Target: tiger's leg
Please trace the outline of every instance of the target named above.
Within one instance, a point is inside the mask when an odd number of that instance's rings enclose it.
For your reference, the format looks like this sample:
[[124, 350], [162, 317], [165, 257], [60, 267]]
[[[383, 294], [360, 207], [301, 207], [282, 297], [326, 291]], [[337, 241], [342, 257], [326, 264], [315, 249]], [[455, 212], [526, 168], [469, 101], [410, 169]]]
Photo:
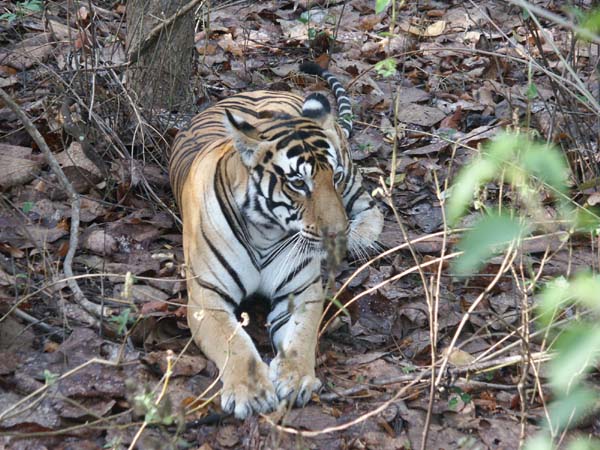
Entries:
[[279, 399], [293, 401], [299, 406], [305, 405], [310, 399], [312, 393], [320, 388], [321, 382], [315, 375], [315, 356], [317, 341], [318, 327], [323, 309], [324, 294], [321, 279], [318, 275], [307, 287], [285, 296], [274, 297], [277, 301], [268, 317], [272, 341], [277, 351], [277, 355], [272, 361], [269, 368], [270, 376], [274, 383]]
[[223, 386], [221, 396], [222, 409], [228, 413], [233, 412], [237, 418], [243, 419], [255, 412], [267, 412], [277, 408], [278, 401], [273, 384], [269, 377], [268, 367], [262, 360], [251, 339], [236, 318], [232, 307], [214, 291], [200, 287], [192, 281], [189, 286], [188, 321], [194, 340], [206, 356], [216, 363], [220, 373]]

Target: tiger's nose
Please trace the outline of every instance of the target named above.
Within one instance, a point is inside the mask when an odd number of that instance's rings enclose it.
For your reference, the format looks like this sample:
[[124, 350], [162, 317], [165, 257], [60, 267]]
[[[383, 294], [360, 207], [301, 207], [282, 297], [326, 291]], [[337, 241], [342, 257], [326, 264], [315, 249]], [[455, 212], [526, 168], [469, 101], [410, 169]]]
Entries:
[[342, 224], [338, 225], [331, 226], [321, 227], [320, 232], [323, 237], [334, 240], [346, 235], [346, 228]]

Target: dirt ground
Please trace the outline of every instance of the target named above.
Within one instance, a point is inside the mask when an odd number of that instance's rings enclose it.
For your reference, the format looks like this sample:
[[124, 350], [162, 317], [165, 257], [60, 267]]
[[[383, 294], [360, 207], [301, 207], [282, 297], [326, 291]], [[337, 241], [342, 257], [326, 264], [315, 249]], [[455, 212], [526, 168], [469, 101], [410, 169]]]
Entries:
[[[182, 279], [181, 227], [166, 170], [166, 151], [178, 125], [161, 125], [136, 107], [126, 85], [126, 5], [118, 2], [31, 1], [18, 3], [0, 1], [0, 31], [0, 86], [30, 118], [80, 197], [78, 211], [39, 147], [12, 108], [0, 101], [0, 448], [13, 449], [407, 449], [516, 449], [543, 427], [550, 398], [546, 375], [549, 348], [534, 320], [537, 286], [554, 277], [598, 268], [597, 242], [588, 236], [571, 236], [567, 242], [556, 232], [536, 232], [504, 271], [507, 255], [496, 255], [475, 277], [455, 277], [450, 267], [461, 230], [450, 232], [441, 207], [456, 172], [480, 153], [480, 147], [508, 127], [523, 127], [560, 146], [571, 163], [572, 198], [580, 204], [597, 202], [595, 188], [598, 172], [587, 156], [597, 151], [598, 121], [577, 104], [572, 75], [598, 99], [598, 45], [576, 39], [571, 31], [544, 16], [498, 0], [405, 2], [376, 14], [376, 0], [337, 2], [278, 1], [237, 2], [200, 8], [195, 39], [198, 59], [194, 84], [199, 109], [235, 93], [255, 89], [290, 90], [303, 93], [327, 89], [323, 81], [298, 73], [298, 62], [311, 59], [325, 64], [348, 88], [354, 111], [353, 156], [386, 216], [380, 251], [337, 268], [335, 297], [323, 321], [317, 371], [324, 387], [307, 406], [239, 421], [220, 413], [216, 369], [191, 342], [185, 316], [186, 290]], [[490, 183], [460, 226], [468, 226], [484, 209], [512, 199], [498, 184]], [[265, 358], [273, 357], [260, 308], [253, 312], [249, 329]], [[574, 426], [565, 436], [600, 436], [599, 414]], [[78, 241], [70, 277], [65, 269], [74, 214], [80, 217]], [[535, 0], [531, 5], [568, 19], [568, 2]], [[85, 140], [78, 141], [68, 126], [70, 120], [84, 130]], [[88, 313], [82, 305], [101, 313], [100, 321]], [[591, 374], [590, 385], [600, 388], [597, 374]], [[552, 204], [547, 204], [547, 218], [555, 216]], [[579, 1], [575, 6], [589, 8], [592, 1]]]

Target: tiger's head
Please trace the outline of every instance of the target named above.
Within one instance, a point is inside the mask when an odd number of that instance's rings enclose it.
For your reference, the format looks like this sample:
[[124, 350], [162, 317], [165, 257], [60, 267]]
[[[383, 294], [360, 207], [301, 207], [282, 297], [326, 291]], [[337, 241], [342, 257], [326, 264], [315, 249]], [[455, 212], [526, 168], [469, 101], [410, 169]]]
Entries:
[[313, 251], [323, 252], [326, 241], [332, 238], [344, 244], [349, 231], [348, 215], [344, 205], [343, 196], [349, 180], [354, 173], [345, 135], [332, 114], [328, 100], [322, 94], [311, 94], [305, 99], [301, 116], [276, 115], [260, 118], [252, 125], [226, 110], [226, 122], [234, 146], [248, 172], [248, 186], [246, 202], [243, 207], [244, 212], [251, 222], [267, 230], [276, 238], [287, 235], [299, 234]]

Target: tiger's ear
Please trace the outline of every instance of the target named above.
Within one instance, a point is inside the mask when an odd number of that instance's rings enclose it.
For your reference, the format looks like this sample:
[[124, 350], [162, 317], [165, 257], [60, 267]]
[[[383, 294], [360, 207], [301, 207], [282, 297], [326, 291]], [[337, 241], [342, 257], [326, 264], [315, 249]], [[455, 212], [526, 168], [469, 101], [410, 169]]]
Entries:
[[330, 103], [324, 95], [317, 93], [313, 93], [308, 96], [303, 103], [302, 112], [303, 116], [314, 120], [321, 125], [323, 129], [328, 129], [335, 130], [335, 119], [331, 112]]
[[224, 124], [232, 139], [236, 150], [239, 152], [244, 164], [249, 167], [253, 167], [257, 160], [258, 147], [261, 141], [258, 130], [253, 126], [242, 118], [231, 113], [229, 110], [225, 109], [225, 113], [226, 119]]

